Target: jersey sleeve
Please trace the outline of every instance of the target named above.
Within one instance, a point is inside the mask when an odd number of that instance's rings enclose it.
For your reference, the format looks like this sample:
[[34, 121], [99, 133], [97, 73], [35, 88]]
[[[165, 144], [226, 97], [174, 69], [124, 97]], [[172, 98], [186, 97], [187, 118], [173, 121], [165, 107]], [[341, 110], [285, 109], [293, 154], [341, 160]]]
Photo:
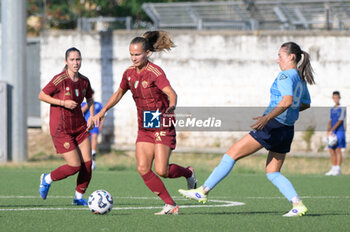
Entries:
[[53, 80], [56, 78], [54, 78], [41, 90], [46, 94], [51, 96], [55, 95], [53, 94], [59, 91], [59, 89], [53, 82]]
[[170, 86], [170, 82], [169, 81], [166, 77], [164, 73], [162, 73], [162, 74], [157, 77], [156, 77], [155, 81], [155, 85], [161, 90], [166, 87], [169, 86]]
[[281, 72], [278, 76], [277, 78], [277, 82], [278, 90], [279, 90], [282, 97], [285, 96], [290, 95], [288, 96], [293, 96], [293, 82], [290, 77], [288, 77], [285, 73]]
[[311, 98], [306, 84], [303, 86], [305, 86], [305, 90], [301, 99], [301, 103], [305, 104], [306, 105], [310, 105], [311, 103]]
[[345, 107], [340, 107], [341, 112], [340, 113], [339, 119], [337, 120], [341, 121], [340, 120], [344, 121], [346, 116], [346, 111]]
[[120, 88], [124, 90], [128, 90], [129, 88], [127, 77], [127, 71], [125, 71], [122, 78], [120, 85]]

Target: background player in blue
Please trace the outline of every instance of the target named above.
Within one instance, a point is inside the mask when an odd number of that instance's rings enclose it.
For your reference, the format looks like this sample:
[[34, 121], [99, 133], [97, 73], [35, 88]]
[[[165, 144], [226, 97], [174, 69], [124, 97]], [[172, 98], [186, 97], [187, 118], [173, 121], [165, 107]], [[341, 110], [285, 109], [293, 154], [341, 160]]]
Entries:
[[341, 148], [345, 148], [346, 144], [344, 124], [344, 120], [346, 115], [346, 109], [340, 106], [340, 100], [341, 96], [339, 91], [334, 91], [332, 95], [333, 100], [335, 104], [333, 108], [331, 109], [330, 114], [330, 120], [328, 124], [327, 136], [334, 134], [337, 138], [337, 143], [333, 146], [328, 146], [331, 155], [331, 159], [332, 167], [325, 175], [330, 176], [336, 176], [341, 174], [341, 169], [342, 157]]
[[236, 162], [240, 159], [250, 155], [264, 147], [269, 151], [266, 164], [266, 176], [293, 205], [293, 209], [283, 215], [289, 217], [305, 215], [307, 209], [299, 198], [298, 194], [289, 180], [280, 173], [286, 154], [290, 149], [294, 134], [294, 124], [299, 115], [299, 111], [309, 108], [311, 102], [307, 84], [315, 84], [309, 57], [308, 53], [304, 52], [295, 42], [288, 42], [283, 44], [279, 50], [278, 57], [278, 63], [281, 70], [271, 87], [270, 92], [270, 102], [269, 106], [262, 116], [255, 118], [256, 122], [250, 127], [254, 130], [246, 135], [233, 145], [224, 155], [221, 162], [213, 171], [209, 177], [202, 186], [196, 189], [188, 190], [179, 190], [180, 194], [186, 197], [203, 203], [207, 203], [207, 195], [215, 186], [229, 174]]
[[[96, 154], [98, 146], [98, 136], [102, 129], [104, 121], [105, 118], [103, 118], [100, 123], [99, 127], [94, 127], [91, 131], [90, 129], [91, 137], [90, 135], [91, 140], [91, 144], [92, 150], [91, 149], [92, 155], [92, 170], [95, 170], [96, 168], [96, 161], [95, 163]], [[88, 121], [89, 117], [90, 117], [90, 113], [88, 110], [86, 102], [84, 102], [81, 104], [81, 108], [84, 115], [86, 121]], [[95, 101], [94, 104], [95, 110], [95, 114], [99, 113], [103, 107], [104, 106], [100, 103]]]

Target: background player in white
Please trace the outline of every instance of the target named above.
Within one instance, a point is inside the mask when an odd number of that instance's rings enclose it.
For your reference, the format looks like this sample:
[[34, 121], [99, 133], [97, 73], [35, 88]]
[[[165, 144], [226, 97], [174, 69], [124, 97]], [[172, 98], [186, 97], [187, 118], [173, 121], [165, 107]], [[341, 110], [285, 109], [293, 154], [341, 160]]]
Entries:
[[346, 114], [346, 109], [340, 105], [340, 100], [341, 96], [339, 91], [334, 91], [332, 95], [333, 100], [335, 104], [333, 108], [331, 109], [330, 114], [330, 120], [328, 124], [327, 136], [335, 135], [337, 139], [336, 144], [332, 146], [328, 146], [331, 157], [332, 168], [324, 175], [331, 176], [336, 176], [341, 174], [342, 155], [341, 148], [346, 148], [345, 130], [344, 125], [344, 121]]
[[278, 63], [281, 70], [271, 87], [270, 92], [270, 103], [263, 115], [254, 119], [258, 120], [250, 127], [254, 130], [233, 144], [223, 157], [221, 162], [214, 170], [202, 186], [196, 189], [188, 190], [179, 190], [180, 194], [188, 198], [196, 200], [203, 203], [207, 202], [207, 195], [214, 187], [230, 173], [236, 161], [252, 154], [264, 147], [269, 151], [266, 163], [266, 173], [267, 177], [293, 205], [293, 209], [283, 216], [291, 217], [304, 215], [307, 211], [307, 209], [299, 198], [299, 197], [291, 182], [279, 172], [280, 171], [286, 156], [290, 149], [294, 134], [294, 124], [299, 116], [299, 112], [310, 107], [311, 100], [306, 83], [314, 84], [312, 69], [308, 53], [301, 50], [300, 46], [293, 42], [286, 42], [280, 48], [278, 54]]

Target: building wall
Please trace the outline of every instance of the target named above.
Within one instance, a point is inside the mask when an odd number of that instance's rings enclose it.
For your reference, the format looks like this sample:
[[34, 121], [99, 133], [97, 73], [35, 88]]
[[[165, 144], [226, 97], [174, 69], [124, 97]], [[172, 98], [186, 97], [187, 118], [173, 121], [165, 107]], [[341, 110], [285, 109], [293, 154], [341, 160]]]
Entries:
[[[283, 42], [294, 41], [301, 45], [302, 49], [310, 53], [315, 74], [315, 78], [317, 85], [309, 87], [313, 106], [332, 106], [331, 94], [334, 89], [342, 92], [342, 105], [350, 105], [350, 83], [349, 79], [350, 67], [350, 33], [342, 32], [252, 32], [217, 31], [170, 31], [170, 35], [176, 46], [170, 53], [153, 53], [151, 60], [162, 67], [178, 95], [178, 106], [267, 106], [269, 99], [269, 88], [279, 71], [276, 61], [279, 47]], [[132, 38], [143, 33], [139, 31], [118, 31], [111, 33], [85, 33], [74, 31], [53, 31], [47, 33], [42, 37], [41, 50], [41, 83], [42, 87], [56, 74], [60, 72], [64, 65], [64, 53], [67, 48], [75, 46], [81, 50], [83, 58], [81, 73], [89, 77], [92, 85], [96, 93], [95, 98], [105, 104], [113, 92], [117, 90], [124, 70], [130, 65], [128, 46]], [[104, 138], [113, 144], [117, 148], [123, 148], [132, 147], [136, 138], [137, 127], [136, 108], [130, 93], [127, 93], [118, 105], [107, 116], [104, 132]], [[241, 136], [243, 132], [208, 132], [190, 132], [179, 132], [177, 137], [179, 149], [187, 147], [227, 147]], [[43, 128], [48, 132], [48, 104], [42, 104], [42, 116]], [[321, 145], [325, 132], [318, 132], [314, 138], [312, 149], [317, 150]], [[299, 133], [296, 137], [293, 149], [298, 150], [305, 146]]]

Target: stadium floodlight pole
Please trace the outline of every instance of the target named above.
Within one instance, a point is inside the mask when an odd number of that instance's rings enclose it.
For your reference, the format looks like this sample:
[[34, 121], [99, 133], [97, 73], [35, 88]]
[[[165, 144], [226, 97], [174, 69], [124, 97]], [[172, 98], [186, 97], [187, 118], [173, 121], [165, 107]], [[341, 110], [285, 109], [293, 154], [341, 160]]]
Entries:
[[27, 38], [26, 31], [26, 10], [25, 12], [26, 1], [22, 0], [1, 0], [1, 11], [2, 31], [1, 35], [2, 43], [2, 49], [1, 53], [2, 57], [2, 68], [1, 79], [7, 82], [8, 98], [8, 155], [9, 159], [15, 162], [23, 162], [27, 160], [27, 115], [26, 92], [26, 42]]

